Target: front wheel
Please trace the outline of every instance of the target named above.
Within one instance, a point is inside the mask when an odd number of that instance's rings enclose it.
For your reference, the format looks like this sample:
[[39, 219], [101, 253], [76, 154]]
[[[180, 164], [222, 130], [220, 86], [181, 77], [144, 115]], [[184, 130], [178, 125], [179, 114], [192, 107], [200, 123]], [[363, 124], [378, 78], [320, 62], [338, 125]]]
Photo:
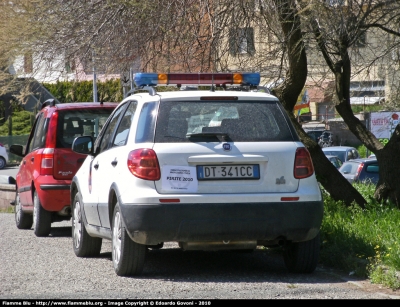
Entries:
[[15, 219], [16, 225], [18, 229], [30, 229], [32, 226], [33, 222], [33, 218], [32, 214], [27, 213], [22, 210], [22, 206], [20, 200], [20, 196], [18, 192], [16, 192], [15, 203]]
[[284, 247], [284, 251], [283, 255], [285, 264], [290, 273], [312, 273], [316, 269], [318, 262], [319, 258], [320, 246], [320, 232], [314, 239], [308, 241], [291, 243]]
[[34, 232], [37, 237], [44, 237], [49, 235], [51, 231], [52, 214], [51, 212], [44, 209], [41, 204], [40, 200], [38, 196], [37, 191], [35, 191], [34, 194], [34, 210], [33, 214], [34, 228]]
[[139, 244], [131, 240], [123, 224], [122, 218], [118, 202], [114, 209], [112, 227], [112, 260], [116, 274], [120, 276], [131, 276], [140, 275], [144, 266], [145, 256], [147, 249], [146, 245]]
[[82, 215], [82, 203], [81, 196], [78, 191], [75, 195], [74, 200], [72, 206], [72, 227], [73, 247], [75, 255], [79, 257], [90, 257], [97, 256], [100, 254], [102, 243], [102, 238], [92, 237], [87, 233], [84, 223]]

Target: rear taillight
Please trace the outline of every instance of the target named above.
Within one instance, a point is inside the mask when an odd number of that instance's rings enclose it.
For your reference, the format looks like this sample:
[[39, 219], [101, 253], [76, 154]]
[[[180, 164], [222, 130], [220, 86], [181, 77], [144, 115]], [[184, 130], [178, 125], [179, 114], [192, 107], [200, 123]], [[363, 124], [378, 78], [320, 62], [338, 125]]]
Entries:
[[137, 177], [142, 179], [149, 180], [159, 180], [161, 174], [157, 156], [153, 149], [137, 149], [130, 152], [128, 156], [127, 166], [132, 174]]
[[58, 112], [54, 112], [51, 116], [50, 118], [49, 125], [46, 135], [46, 148], [55, 148], [56, 146], [57, 127], [58, 117]]
[[53, 175], [54, 161], [54, 152], [56, 145], [57, 126], [58, 118], [58, 111], [52, 114], [49, 122], [49, 126], [46, 135], [45, 147], [41, 155], [41, 159], [40, 166], [41, 164], [40, 173], [42, 175]]
[[296, 149], [295, 161], [294, 166], [294, 176], [297, 180], [298, 179], [306, 178], [310, 176], [314, 173], [313, 163], [312, 162], [311, 157], [307, 149], [303, 147]]
[[356, 181], [358, 179], [361, 172], [364, 166], [364, 163], [360, 163], [357, 169], [353, 180]]
[[40, 159], [41, 157], [41, 165], [40, 174], [43, 175], [51, 175], [53, 174], [54, 158], [54, 148], [45, 148], [42, 153]]
[[5, 146], [1, 143], [0, 142], [0, 147], [4, 147]]

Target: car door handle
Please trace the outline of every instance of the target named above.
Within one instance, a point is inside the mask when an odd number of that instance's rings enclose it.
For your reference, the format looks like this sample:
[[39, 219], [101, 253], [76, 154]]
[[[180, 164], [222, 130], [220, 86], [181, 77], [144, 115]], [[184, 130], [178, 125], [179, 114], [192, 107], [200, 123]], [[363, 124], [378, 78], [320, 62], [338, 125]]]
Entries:
[[114, 166], [114, 168], [117, 164], [118, 162], [119, 161], [115, 160], [111, 162], [112, 166]]
[[99, 168], [99, 164], [97, 162], [94, 166], [95, 169], [97, 170]]

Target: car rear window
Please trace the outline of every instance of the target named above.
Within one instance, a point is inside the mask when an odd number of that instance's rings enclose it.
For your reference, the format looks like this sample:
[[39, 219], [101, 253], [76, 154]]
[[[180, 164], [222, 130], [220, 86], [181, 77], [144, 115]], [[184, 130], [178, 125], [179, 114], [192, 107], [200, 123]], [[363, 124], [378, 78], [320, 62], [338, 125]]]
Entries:
[[344, 151], [335, 151], [327, 150], [323, 150], [325, 154], [325, 155], [329, 155], [336, 156], [343, 162], [347, 161], [346, 160], [346, 152]]
[[113, 110], [112, 108], [101, 108], [97, 109], [93, 108], [87, 109], [59, 111], [57, 131], [57, 141], [56, 148], [70, 148], [74, 139], [79, 136], [89, 135], [96, 139], [102, 127]]
[[359, 163], [347, 162], [345, 163], [344, 163], [340, 169], [340, 172], [346, 174], [356, 174], [356, 172], [359, 166]]
[[379, 166], [377, 165], [368, 165], [366, 168], [366, 172], [371, 173], [379, 173]]
[[249, 142], [288, 141], [293, 141], [294, 138], [287, 121], [277, 101], [170, 101], [164, 101], [160, 103], [159, 115], [156, 126], [155, 141], [159, 143], [178, 142], [205, 141], [215, 141], [210, 136], [223, 133], [228, 135], [230, 141]]

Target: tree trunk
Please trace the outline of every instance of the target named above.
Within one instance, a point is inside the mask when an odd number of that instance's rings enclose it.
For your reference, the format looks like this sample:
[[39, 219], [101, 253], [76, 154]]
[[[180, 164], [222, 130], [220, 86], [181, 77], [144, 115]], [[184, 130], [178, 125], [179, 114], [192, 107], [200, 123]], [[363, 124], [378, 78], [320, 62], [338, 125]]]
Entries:
[[279, 16], [287, 47], [290, 66], [285, 79], [273, 92], [281, 101], [299, 135], [301, 140], [310, 152], [313, 162], [316, 174], [318, 180], [334, 200], [339, 201], [343, 201], [345, 205], [350, 206], [355, 202], [364, 209], [366, 202], [362, 196], [338, 171], [326, 157], [319, 145], [308, 136], [297, 121], [293, 114], [293, 109], [301, 92], [304, 87], [307, 77], [307, 59], [300, 27], [300, 21], [294, 0], [274, 0]]
[[375, 198], [380, 202], [387, 200], [394, 204], [400, 209], [400, 161], [399, 157], [400, 147], [400, 125], [397, 125], [391, 138], [384, 148], [374, 152], [379, 162], [379, 180], [375, 192]]
[[293, 116], [292, 121], [302, 142], [307, 148], [311, 155], [316, 173], [317, 180], [335, 201], [342, 201], [347, 207], [355, 203], [359, 205], [361, 208], [365, 208], [366, 201], [364, 198], [352, 185], [336, 168], [326, 157], [320, 146], [304, 132], [301, 126]]

